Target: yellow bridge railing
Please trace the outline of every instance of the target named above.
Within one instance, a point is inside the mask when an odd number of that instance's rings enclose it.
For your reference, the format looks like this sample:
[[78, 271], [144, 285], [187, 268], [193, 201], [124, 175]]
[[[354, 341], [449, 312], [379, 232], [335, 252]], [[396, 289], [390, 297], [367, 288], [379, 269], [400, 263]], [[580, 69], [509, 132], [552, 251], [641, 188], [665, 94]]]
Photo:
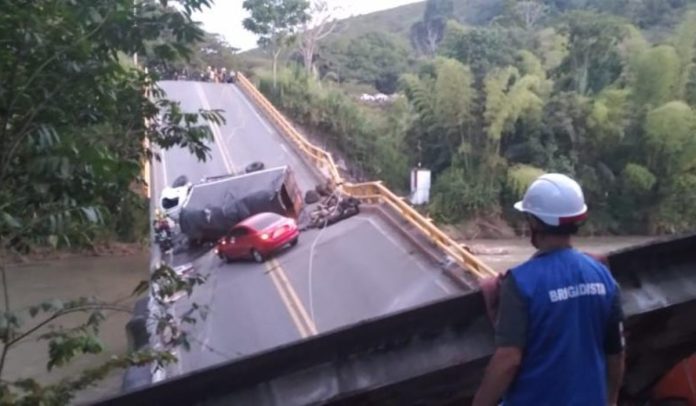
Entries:
[[320, 170], [325, 177], [347, 194], [362, 201], [383, 203], [387, 205], [426, 236], [435, 245], [451, 257], [463, 268], [470, 271], [478, 278], [496, 275], [494, 271], [460, 244], [455, 241], [412, 207], [380, 182], [348, 183], [344, 181], [330, 153], [312, 144], [293, 127], [290, 123], [246, 77], [240, 73], [238, 77], [239, 86], [244, 92], [281, 132], [289, 140]]

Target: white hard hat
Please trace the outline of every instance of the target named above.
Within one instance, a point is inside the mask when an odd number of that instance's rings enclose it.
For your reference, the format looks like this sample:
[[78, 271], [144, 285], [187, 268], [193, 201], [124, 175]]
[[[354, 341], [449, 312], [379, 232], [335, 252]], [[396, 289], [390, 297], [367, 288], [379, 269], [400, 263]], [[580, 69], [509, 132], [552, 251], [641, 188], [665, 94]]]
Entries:
[[559, 226], [569, 224], [575, 224], [587, 219], [587, 208], [582, 190], [579, 184], [568, 176], [561, 174], [552, 173], [543, 175], [536, 179], [527, 190], [522, 201], [516, 203], [514, 207], [519, 211], [533, 215], [549, 226]]

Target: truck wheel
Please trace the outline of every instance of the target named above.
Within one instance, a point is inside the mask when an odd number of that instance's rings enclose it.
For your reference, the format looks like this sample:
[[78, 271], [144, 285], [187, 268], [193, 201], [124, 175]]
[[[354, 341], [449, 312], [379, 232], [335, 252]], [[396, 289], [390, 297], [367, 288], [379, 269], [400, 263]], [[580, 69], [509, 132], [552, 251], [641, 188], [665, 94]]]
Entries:
[[266, 260], [265, 259], [261, 253], [255, 249], [252, 249], [251, 251], [251, 255], [253, 260], [258, 263], [262, 263]]
[[320, 197], [319, 193], [314, 190], [308, 190], [305, 194], [305, 204], [313, 204], [319, 201]]

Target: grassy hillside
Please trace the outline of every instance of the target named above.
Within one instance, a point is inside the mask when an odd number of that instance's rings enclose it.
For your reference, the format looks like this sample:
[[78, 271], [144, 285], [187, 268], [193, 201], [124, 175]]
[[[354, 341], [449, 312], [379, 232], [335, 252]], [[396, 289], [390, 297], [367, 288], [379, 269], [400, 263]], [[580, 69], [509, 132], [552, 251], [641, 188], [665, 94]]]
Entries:
[[[363, 34], [376, 31], [390, 33], [409, 41], [409, 35], [411, 26], [422, 18], [425, 7], [425, 2], [419, 2], [377, 12], [351, 17], [340, 21], [335, 32], [329, 39], [336, 40], [340, 38], [349, 39], [356, 38]], [[486, 24], [502, 10], [504, 0], [454, 0], [455, 16], [457, 20], [465, 24], [477, 25]], [[252, 58], [265, 58], [265, 54], [257, 49], [241, 52], [242, 56]]]
[[391, 33], [402, 37], [408, 39], [409, 32], [412, 25], [422, 18], [425, 6], [425, 1], [363, 15], [353, 17], [340, 21], [335, 32], [331, 37], [354, 38], [366, 33], [376, 31], [381, 31]]

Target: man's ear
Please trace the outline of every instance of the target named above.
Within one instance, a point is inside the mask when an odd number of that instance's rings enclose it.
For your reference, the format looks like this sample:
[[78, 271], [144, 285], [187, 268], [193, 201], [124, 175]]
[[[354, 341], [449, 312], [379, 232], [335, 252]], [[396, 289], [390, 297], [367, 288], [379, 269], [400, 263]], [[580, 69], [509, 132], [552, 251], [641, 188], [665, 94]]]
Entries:
[[542, 231], [545, 229], [545, 225], [536, 217], [532, 215], [527, 214], [527, 220], [531, 230], [538, 231]]

